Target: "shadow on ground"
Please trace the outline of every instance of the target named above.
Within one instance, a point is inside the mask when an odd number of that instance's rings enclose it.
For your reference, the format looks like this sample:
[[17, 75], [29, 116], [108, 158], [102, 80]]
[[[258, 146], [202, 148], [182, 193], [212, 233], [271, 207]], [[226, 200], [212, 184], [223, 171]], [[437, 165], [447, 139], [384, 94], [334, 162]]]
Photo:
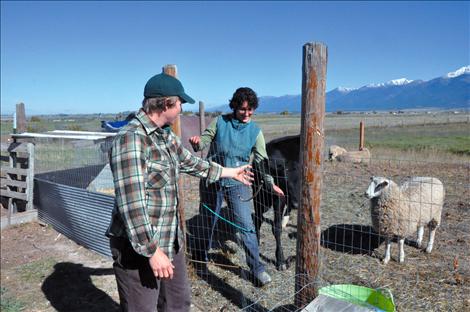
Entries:
[[[330, 249], [334, 251], [353, 254], [364, 254], [371, 255], [380, 245], [385, 240], [384, 237], [375, 232], [371, 226], [369, 226], [358, 224], [337, 224], [329, 227], [321, 233], [321, 246]], [[297, 232], [293, 232], [289, 234], [289, 238], [293, 239], [297, 239]]]
[[110, 275], [114, 274], [113, 269], [99, 269], [85, 267], [81, 264], [77, 264], [68, 262], [63, 262], [55, 264], [53, 273], [47, 277], [43, 283], [41, 288], [46, 297], [54, 308], [59, 312], [82, 311], [94, 311], [98, 312], [109, 311], [119, 311], [119, 305], [107, 294], [103, 291], [95, 287], [92, 282], [91, 276], [100, 275]]

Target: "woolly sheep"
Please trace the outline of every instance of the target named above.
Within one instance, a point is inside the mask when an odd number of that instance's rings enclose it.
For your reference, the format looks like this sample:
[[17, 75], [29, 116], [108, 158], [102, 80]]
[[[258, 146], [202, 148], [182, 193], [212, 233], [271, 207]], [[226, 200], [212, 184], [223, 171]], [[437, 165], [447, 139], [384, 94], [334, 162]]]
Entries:
[[340, 155], [347, 152], [347, 150], [339, 146], [335, 145], [331, 145], [329, 149], [329, 158], [330, 160], [334, 160]]
[[370, 155], [370, 151], [366, 148], [361, 149], [363, 150], [357, 151], [349, 151], [349, 152], [345, 149], [339, 146], [335, 145], [331, 145], [329, 149], [329, 160], [334, 161], [332, 160], [336, 160], [346, 162], [358, 163], [365, 162], [369, 162], [371, 156]]
[[411, 177], [399, 186], [391, 180], [383, 177], [372, 177], [371, 182], [366, 192], [367, 197], [370, 199], [370, 204], [372, 223], [373, 228], [381, 235], [385, 236], [387, 245], [385, 254], [384, 263], [388, 263], [390, 259], [390, 252], [391, 238], [396, 235], [399, 239], [399, 262], [404, 262], [404, 242], [406, 237], [412, 235], [417, 229], [417, 246], [421, 248], [424, 230], [424, 226], [428, 226], [430, 232], [426, 252], [429, 253], [432, 251], [436, 229], [440, 225], [443, 203], [445, 194], [442, 182], [436, 178], [430, 177]]
[[367, 148], [363, 148], [363, 150], [357, 151], [350, 151], [337, 156], [337, 160], [339, 161], [357, 163], [365, 163], [369, 162], [371, 157], [370, 152]]

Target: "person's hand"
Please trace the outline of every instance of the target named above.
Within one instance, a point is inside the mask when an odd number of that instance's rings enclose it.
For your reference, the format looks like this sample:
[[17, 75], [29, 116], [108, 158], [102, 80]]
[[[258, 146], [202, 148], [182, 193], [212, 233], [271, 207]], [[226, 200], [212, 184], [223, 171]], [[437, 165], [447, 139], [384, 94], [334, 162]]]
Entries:
[[273, 189], [276, 194], [281, 197], [284, 197], [285, 195], [281, 188], [280, 188], [275, 184], [273, 184]]
[[254, 176], [253, 172], [250, 171], [251, 167], [250, 165], [245, 165], [240, 167], [234, 168], [229, 168], [234, 170], [234, 174], [233, 179], [234, 179], [241, 182], [246, 185], [251, 185], [254, 179], [253, 175]]
[[254, 179], [254, 174], [250, 171], [251, 167], [250, 165], [246, 165], [239, 167], [235, 168], [231, 168], [223, 167], [222, 170], [221, 178], [232, 178], [244, 184], [249, 186]]
[[189, 138], [189, 141], [195, 151], [199, 146], [200, 140], [200, 137], [198, 136], [193, 136]]
[[152, 270], [156, 278], [167, 279], [172, 279], [173, 277], [173, 271], [174, 267], [173, 265], [165, 253], [158, 247], [155, 253], [149, 259], [149, 263]]

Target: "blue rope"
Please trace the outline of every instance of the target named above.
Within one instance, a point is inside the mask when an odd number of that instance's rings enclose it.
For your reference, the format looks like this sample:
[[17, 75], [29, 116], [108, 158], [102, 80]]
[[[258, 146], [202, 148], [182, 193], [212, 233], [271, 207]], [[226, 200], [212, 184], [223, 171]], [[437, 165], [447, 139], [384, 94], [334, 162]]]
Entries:
[[241, 230], [242, 231], [250, 233], [254, 233], [256, 232], [252, 229], [246, 229], [226, 219], [214, 211], [209, 208], [208, 206], [203, 203], [202, 202], [202, 206], [208, 210], [213, 214], [229, 224]]

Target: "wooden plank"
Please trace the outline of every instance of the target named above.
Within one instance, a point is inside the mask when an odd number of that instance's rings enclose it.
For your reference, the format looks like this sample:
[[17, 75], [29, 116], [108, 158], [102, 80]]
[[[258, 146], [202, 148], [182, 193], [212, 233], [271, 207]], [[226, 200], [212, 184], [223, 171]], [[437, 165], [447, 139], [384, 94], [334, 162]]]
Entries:
[[[199, 102], [199, 113], [200, 131], [200, 136], [205, 131], [206, 127], [205, 120], [206, 122], [205, 113], [205, 106], [204, 102], [200, 101]], [[202, 159], [204, 155], [204, 151], [202, 150], [201, 149], [200, 154], [200, 155]]]
[[17, 168], [1, 167], [1, 170], [2, 174], [14, 174], [18, 175], [25, 176], [28, 174], [28, 169]]
[[[8, 200], [8, 212], [7, 221], [8, 219], [7, 224], [9, 225], [11, 224], [11, 220], [13, 212], [13, 199], [10, 197]], [[3, 226], [3, 221], [2, 224]]]
[[307, 304], [318, 295], [318, 276], [320, 264], [320, 239], [321, 235], [320, 212], [322, 180], [322, 173], [324, 134], [325, 100], [327, 53], [326, 45], [314, 42], [303, 45], [302, 87], [301, 140], [302, 153], [301, 162], [301, 199], [298, 211], [297, 236], [296, 277], [295, 290], [296, 290], [295, 305], [299, 307]]
[[6, 179], [2, 178], [0, 181], [0, 186], [3, 187], [14, 187], [27, 188], [27, 181], [22, 181]]
[[10, 225], [15, 225], [34, 221], [38, 220], [38, 212], [36, 209], [32, 209], [34, 210], [18, 213], [12, 215], [10, 220], [8, 220], [8, 217], [2, 217], [1, 220], [1, 228], [2, 230]]
[[30, 143], [27, 143], [27, 147], [29, 156], [28, 163], [28, 171], [29, 171], [26, 177], [27, 186], [26, 190], [27, 196], [27, 203], [26, 210], [29, 211], [33, 210], [33, 201], [34, 179], [34, 173], [35, 155], [35, 151], [34, 144]]
[[[16, 152], [15, 151], [18, 162], [26, 162], [29, 157], [28, 153], [26, 152]], [[8, 156], [6, 155], [10, 155], [10, 152], [6, 151], [2, 151], [1, 153], [5, 156], [2, 156], [2, 161], [5, 157], [5, 160]]]
[[96, 135], [108, 137], [116, 136], [118, 134], [115, 132], [100, 132], [86, 131], [82, 131], [62, 130], [51, 130], [53, 131], [49, 131], [46, 133], [56, 134], [60, 134], [79, 135]]
[[4, 152], [11, 152], [22, 153], [26, 153], [28, 152], [27, 145], [23, 143], [24, 144], [20, 143], [16, 142], [17, 143], [1, 143], [1, 151]]
[[49, 133], [50, 134], [44, 133], [34, 133], [24, 132], [26, 133], [16, 134], [12, 134], [12, 137], [17, 139], [26, 138], [46, 138], [55, 139], [53, 138], [60, 139], [69, 139], [90, 140], [95, 140], [106, 139], [108, 135], [84, 135], [78, 134], [72, 135], [68, 135], [60, 133], [55, 134]]
[[16, 115], [17, 123], [16, 121], [17, 129], [17, 133], [21, 133], [26, 132], [27, 124], [25, 111], [25, 107], [24, 103], [19, 103], [17, 104], [16, 105]]
[[1, 190], [1, 196], [18, 199], [27, 201], [27, 194], [25, 193], [16, 192], [8, 190]]

